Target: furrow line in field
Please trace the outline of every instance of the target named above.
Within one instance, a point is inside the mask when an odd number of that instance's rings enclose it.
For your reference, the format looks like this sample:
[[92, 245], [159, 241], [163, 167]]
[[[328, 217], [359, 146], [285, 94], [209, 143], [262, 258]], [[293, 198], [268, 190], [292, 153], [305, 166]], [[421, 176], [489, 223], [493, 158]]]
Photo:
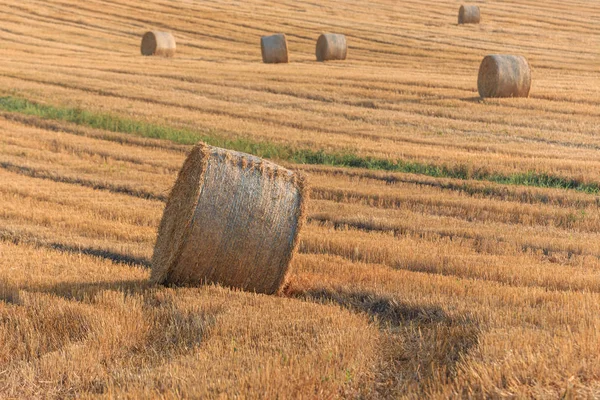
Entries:
[[318, 212], [308, 216], [307, 221], [315, 226], [326, 228], [332, 228], [337, 231], [344, 231], [353, 230], [367, 233], [388, 233], [397, 238], [410, 237], [429, 242], [434, 243], [444, 238], [452, 241], [461, 240], [461, 245], [465, 245], [477, 253], [493, 255], [512, 255], [537, 253], [544, 259], [550, 259], [554, 256], [562, 256], [569, 261], [574, 261], [574, 257], [591, 257], [600, 260], [600, 253], [593, 252], [571, 246], [567, 249], [549, 245], [540, 245], [524, 241], [512, 240], [502, 237], [441, 228], [422, 229], [410, 226], [400, 226], [396, 224], [379, 221], [373, 224], [366, 221], [356, 221], [350, 217], [321, 216]]
[[597, 233], [600, 229], [597, 225], [598, 221], [596, 217], [586, 216], [586, 223], [580, 223], [583, 219], [583, 214], [578, 210], [573, 209], [569, 210], [562, 209], [549, 210], [515, 209], [516, 204], [503, 201], [497, 204], [480, 204], [472, 198], [447, 200], [440, 196], [434, 200], [425, 196], [419, 197], [412, 194], [384, 195], [362, 193], [348, 189], [347, 190], [312, 186], [310, 199], [317, 201], [324, 201], [341, 204], [357, 205], [372, 209], [401, 211], [402, 210], [429, 216], [449, 217], [466, 222], [478, 222], [483, 221], [503, 223], [532, 227], [551, 227], [579, 232]]
[[89, 160], [90, 156], [102, 158], [102, 163], [119, 162], [137, 167], [136, 170], [143, 171], [146, 169], [139, 167], [151, 167], [155, 169], [159, 169], [166, 174], [174, 174], [178, 172], [180, 168], [180, 162], [176, 165], [162, 162], [155, 162], [150, 159], [144, 159], [140, 157], [131, 156], [124, 153], [118, 154], [112, 151], [108, 148], [92, 148], [88, 147], [83, 144], [72, 144], [67, 141], [54, 138], [46, 140], [41, 140], [36, 143], [15, 141], [5, 137], [0, 142], [9, 145], [25, 149], [46, 151], [55, 154], [66, 155], [75, 157], [81, 160]]
[[103, 190], [115, 193], [124, 194], [144, 199], [153, 200], [166, 201], [168, 195], [155, 193], [122, 185], [117, 185], [106, 182], [98, 181], [76, 177], [71, 177], [57, 174], [49, 170], [45, 170], [22, 165], [18, 165], [10, 162], [0, 161], [0, 168], [14, 173], [36, 178], [49, 180], [57, 182], [66, 183], [87, 187], [98, 190]]
[[378, 262], [371, 259], [367, 261], [355, 256], [345, 254], [341, 252], [334, 251], [330, 252], [324, 252], [319, 249], [311, 249], [302, 243], [299, 252], [301, 254], [319, 256], [336, 256], [351, 262], [358, 262], [370, 264], [375, 264], [390, 268], [393, 270], [399, 270], [427, 274], [433, 276], [453, 277], [455, 279], [464, 279], [477, 282], [498, 283], [513, 288], [518, 288], [522, 289], [529, 288], [541, 289], [546, 291], [566, 293], [576, 291], [584, 291], [594, 293], [600, 293], [600, 287], [590, 288], [590, 285], [581, 281], [576, 284], [568, 282], [556, 282], [550, 283], [542, 281], [538, 282], [534, 281], [526, 281], [521, 278], [513, 276], [501, 276], [502, 271], [496, 269], [488, 272], [489, 276], [485, 276], [475, 271], [451, 271], [437, 268], [436, 266], [430, 266], [420, 263], [396, 265], [395, 263], [386, 261]]
[[[590, 208], [600, 208], [600, 200], [591, 197], [583, 198], [572, 198], [562, 193], [551, 194], [547, 192], [513, 191], [504, 185], [491, 186], [471, 185], [467, 183], [451, 182], [444, 182], [436, 180], [429, 181], [416, 179], [398, 179], [392, 182], [386, 177], [374, 178], [368, 178], [358, 174], [349, 176], [357, 176], [362, 179], [382, 182], [387, 185], [408, 185], [417, 189], [424, 188], [434, 188], [440, 190], [440, 196], [447, 194], [457, 194], [465, 198], [494, 200], [504, 203], [511, 203], [533, 205], [548, 205], [563, 208], [581, 209]], [[350, 189], [345, 190], [323, 187], [313, 187], [315, 198], [345, 202], [344, 197], [356, 198], [348, 201], [364, 202], [374, 207], [395, 209], [401, 197], [397, 197], [393, 195], [366, 194]], [[330, 176], [344, 176], [343, 172], [330, 174], [324, 173]]]
[[[99, 53], [107, 53], [107, 47], [98, 47], [86, 45], [86, 46], [74, 44], [71, 42], [60, 42], [55, 39], [47, 37], [37, 36], [30, 33], [26, 36], [20, 32], [10, 30], [3, 26], [0, 30], [16, 38], [28, 38], [33, 41], [33, 43], [29, 43], [23, 40], [11, 39], [16, 43], [26, 46], [32, 46], [46, 50], [50, 49], [65, 52], [76, 52], [79, 54], [86, 53], [84, 54], [95, 55]], [[3, 37], [3, 40], [12, 40], [9, 38]]]
[[[87, 35], [84, 33], [92, 31], [104, 34], [108, 37], [115, 38], [122, 38], [123, 36], [134, 37], [138, 37], [140, 36], [128, 30], [117, 29], [113, 20], [106, 20], [110, 23], [110, 27], [106, 25], [98, 25], [87, 22], [76, 21], [61, 17], [56, 16], [50, 17], [41, 14], [33, 10], [23, 8], [18, 5], [5, 5], [13, 10], [11, 17], [18, 17], [28, 21], [35, 21], [41, 23], [47, 24], [55, 29], [59, 26], [78, 29], [82, 32], [78, 32], [80, 37], [97, 38], [97, 37], [91, 35]], [[129, 27], [132, 25], [123, 25], [123, 27]], [[17, 23], [22, 23], [22, 21], [17, 21]]]
[[[0, 111], [0, 118], [17, 123], [24, 126], [36, 128], [53, 132], [59, 132], [108, 142], [112, 142], [123, 145], [128, 145], [151, 149], [156, 149], [167, 152], [177, 154], [185, 154], [190, 150], [190, 145], [182, 145], [165, 140], [145, 138], [123, 133], [105, 131], [105, 130], [84, 127], [73, 123], [47, 119], [18, 113]], [[152, 160], [147, 160], [148, 165], [152, 165]]]
[[11, 243], [17, 245], [21, 244], [50, 249], [62, 252], [66, 252], [76, 254], [82, 254], [102, 258], [117, 263], [128, 265], [132, 265], [147, 268], [151, 268], [151, 262], [148, 258], [137, 257], [127, 254], [120, 253], [113, 250], [97, 247], [88, 247], [80, 246], [39, 238], [33, 235], [16, 232], [12, 230], [0, 229], [0, 241]]

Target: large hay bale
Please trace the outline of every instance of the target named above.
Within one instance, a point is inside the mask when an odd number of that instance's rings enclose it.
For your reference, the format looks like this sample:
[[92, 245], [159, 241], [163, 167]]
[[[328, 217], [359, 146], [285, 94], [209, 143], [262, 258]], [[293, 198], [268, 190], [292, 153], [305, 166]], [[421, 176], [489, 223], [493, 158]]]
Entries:
[[483, 60], [480, 66], [478, 77], [478, 89], [479, 93], [482, 98], [491, 97], [528, 97], [531, 85], [531, 69], [526, 59], [522, 56], [508, 55], [488, 55]]
[[152, 261], [151, 279], [154, 283], [191, 285], [205, 283], [219, 283], [225, 286], [263, 293], [272, 294], [278, 292], [284, 283], [292, 256], [296, 248], [300, 230], [303, 223], [306, 194], [304, 177], [270, 162], [247, 154], [226, 150], [198, 143], [185, 161], [170, 195], [160, 224]]
[[170, 32], [149, 31], [144, 34], [141, 45], [141, 51], [142, 55], [150, 56], [152, 55], [168, 57], [174, 56], [176, 49], [176, 42], [174, 37]]
[[458, 24], [476, 24], [480, 23], [480, 10], [479, 6], [474, 5], [470, 5], [466, 6], [462, 4], [459, 9]]
[[340, 60], [345, 60], [347, 56], [347, 43], [345, 35], [341, 34], [321, 34], [317, 40], [316, 49], [316, 55], [317, 61]]
[[288, 47], [286, 38], [285, 34], [275, 34], [270, 36], [263, 36], [261, 39], [261, 50], [262, 58], [264, 63], [288, 63], [289, 61]]

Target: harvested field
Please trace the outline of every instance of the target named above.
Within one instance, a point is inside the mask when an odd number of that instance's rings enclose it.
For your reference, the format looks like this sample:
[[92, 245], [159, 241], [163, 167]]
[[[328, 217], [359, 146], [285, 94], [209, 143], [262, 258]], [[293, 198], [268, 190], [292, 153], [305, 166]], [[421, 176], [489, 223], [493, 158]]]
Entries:
[[[0, 5], [0, 365], [0, 398], [128, 397], [355, 398], [428, 398], [469, 397], [592, 398], [600, 396], [600, 137], [600, 5], [594, 1], [511, 1], [487, 3], [481, 24], [457, 26], [458, 2], [444, 1], [315, 2], [114, 0], [4, 0]], [[281, 295], [266, 296], [218, 287], [166, 287], [150, 284], [150, 265], [157, 231], [171, 187], [192, 144], [198, 141], [267, 158], [307, 175], [312, 188], [298, 250], [290, 268], [289, 284]], [[480, 98], [477, 89], [478, 67], [486, 54], [520, 54], [527, 58], [534, 76], [529, 98]], [[349, 59], [328, 63], [315, 62], [315, 41], [323, 31], [347, 35]], [[177, 39], [177, 57], [142, 57], [139, 38], [149, 30], [172, 32]], [[291, 64], [263, 64], [258, 42], [265, 32], [285, 32], [291, 56]]]

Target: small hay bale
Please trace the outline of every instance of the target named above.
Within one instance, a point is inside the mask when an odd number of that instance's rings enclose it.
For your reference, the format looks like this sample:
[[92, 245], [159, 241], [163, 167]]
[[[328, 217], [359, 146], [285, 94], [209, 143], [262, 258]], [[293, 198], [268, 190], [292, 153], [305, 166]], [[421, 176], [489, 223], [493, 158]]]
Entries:
[[288, 63], [289, 61], [288, 47], [286, 38], [285, 34], [275, 34], [270, 36], [263, 36], [261, 39], [261, 50], [262, 58], [264, 63]]
[[526, 59], [522, 56], [508, 55], [488, 55], [483, 60], [480, 66], [478, 77], [478, 92], [482, 98], [491, 97], [528, 97], [531, 85], [531, 69]]
[[340, 60], [345, 60], [347, 56], [347, 43], [345, 35], [341, 34], [321, 34], [317, 40], [316, 49], [316, 55], [317, 61]]
[[461, 5], [459, 9], [458, 20], [458, 24], [476, 24], [480, 23], [480, 10], [479, 6], [473, 5]]
[[151, 282], [165, 284], [194, 285], [206, 283], [217, 283], [227, 286], [260, 293], [272, 294], [278, 292], [285, 282], [289, 266], [299, 238], [299, 232], [303, 224], [306, 193], [304, 177], [275, 164], [247, 154], [217, 148], [200, 143], [195, 146], [184, 163], [169, 197], [159, 228], [152, 261]]
[[176, 42], [174, 37], [170, 32], [149, 31], [144, 34], [141, 44], [141, 54], [146, 56], [157, 55], [155, 56], [171, 57], [175, 55], [176, 49]]

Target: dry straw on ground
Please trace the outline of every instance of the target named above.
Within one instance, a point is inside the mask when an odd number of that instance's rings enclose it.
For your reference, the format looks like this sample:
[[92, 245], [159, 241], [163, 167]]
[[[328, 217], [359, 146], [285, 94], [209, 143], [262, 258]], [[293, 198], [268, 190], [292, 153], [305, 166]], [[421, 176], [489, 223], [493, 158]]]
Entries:
[[478, 24], [480, 21], [480, 10], [479, 6], [471, 5], [466, 6], [462, 4], [459, 9], [458, 24]]
[[144, 34], [141, 45], [141, 51], [142, 55], [150, 56], [151, 55], [170, 57], [174, 56], [176, 51], [176, 42], [174, 36], [169, 32], [149, 31]]
[[286, 38], [285, 34], [275, 34], [270, 36], [263, 36], [261, 39], [261, 50], [262, 58], [264, 63], [289, 63], [289, 58], [288, 47]]
[[478, 89], [479, 93], [482, 98], [491, 97], [528, 97], [531, 85], [531, 69], [526, 59], [522, 56], [508, 55], [488, 55], [483, 60], [480, 66], [478, 77]]
[[186, 159], [168, 200], [160, 226], [152, 262], [152, 281], [159, 283], [187, 284], [216, 283], [255, 292], [271, 294], [278, 292], [284, 283], [290, 262], [296, 246], [304, 216], [305, 183], [304, 177], [270, 162], [247, 154], [226, 150], [198, 143]]
[[347, 56], [347, 43], [345, 35], [341, 34], [321, 34], [317, 41], [316, 48], [316, 55], [317, 61], [340, 60], [345, 60]]

